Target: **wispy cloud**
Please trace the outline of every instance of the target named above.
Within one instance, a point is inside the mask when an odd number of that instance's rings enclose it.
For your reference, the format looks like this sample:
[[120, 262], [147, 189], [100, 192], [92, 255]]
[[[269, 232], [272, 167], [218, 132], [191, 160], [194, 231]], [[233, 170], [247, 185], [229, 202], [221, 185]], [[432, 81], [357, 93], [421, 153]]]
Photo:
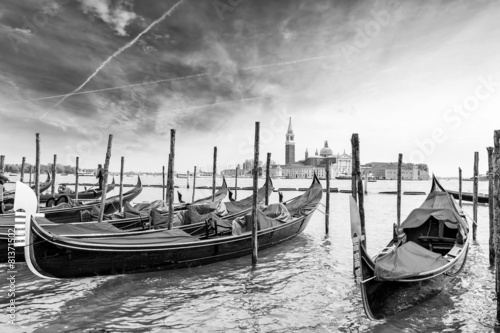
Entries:
[[126, 36], [128, 35], [125, 29], [137, 16], [132, 10], [133, 8], [133, 2], [124, 0], [119, 1], [103, 0], [80, 0], [83, 12], [87, 14], [92, 14], [101, 19], [106, 23], [120, 36]]

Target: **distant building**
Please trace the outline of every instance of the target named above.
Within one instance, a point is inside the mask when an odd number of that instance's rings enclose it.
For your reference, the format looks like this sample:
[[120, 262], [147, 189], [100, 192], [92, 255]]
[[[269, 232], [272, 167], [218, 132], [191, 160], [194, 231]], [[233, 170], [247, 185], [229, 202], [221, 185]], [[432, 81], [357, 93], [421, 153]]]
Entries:
[[273, 178], [278, 178], [283, 176], [283, 171], [280, 165], [271, 165], [270, 168], [270, 177]]
[[[234, 169], [226, 169], [221, 172], [222, 175], [230, 177], [235, 177], [236, 173], [236, 168], [232, 168]], [[238, 171], [238, 176], [243, 176], [245, 171], [243, 169], [239, 168]]]
[[334, 154], [332, 150], [328, 145], [328, 141], [325, 141], [324, 147], [319, 151], [316, 149], [315, 155], [310, 156], [308, 150], [306, 148], [304, 159], [295, 163], [295, 148], [294, 135], [290, 118], [288, 130], [286, 135], [285, 152], [286, 165], [281, 166], [282, 172], [282, 176], [288, 178], [313, 178], [315, 172], [319, 178], [326, 178], [326, 164], [328, 159], [330, 163], [330, 173], [331, 179], [340, 175], [350, 175], [352, 171], [352, 157], [344, 152], [343, 154]]
[[[384, 180], [396, 180], [397, 176], [398, 168], [397, 163], [391, 163], [373, 162], [362, 166], [362, 170], [363, 169], [372, 174], [375, 179]], [[427, 170], [419, 169], [419, 166], [415, 165], [402, 165], [402, 180], [429, 180], [429, 174]]]
[[292, 128], [291, 118], [290, 116], [288, 130], [286, 134], [285, 153], [285, 164], [294, 163], [295, 161], [295, 149], [294, 134]]

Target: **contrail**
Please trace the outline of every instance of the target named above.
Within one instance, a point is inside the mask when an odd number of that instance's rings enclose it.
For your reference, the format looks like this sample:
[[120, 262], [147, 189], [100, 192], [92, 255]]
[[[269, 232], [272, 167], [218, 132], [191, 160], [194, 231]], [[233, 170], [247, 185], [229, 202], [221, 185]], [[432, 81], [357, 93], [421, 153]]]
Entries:
[[[139, 39], [156, 25], [166, 19], [166, 17], [170, 16], [175, 10], [184, 0], [180, 0], [175, 4], [166, 12], [158, 19], [148, 26], [145, 30], [140, 33], [131, 41], [117, 51], [103, 62], [87, 80], [81, 85], [72, 92], [64, 96], [55, 106], [60, 105], [64, 100], [73, 95], [79, 91], [94, 77], [112, 60], [119, 55], [124, 51], [134, 45]], [[43, 118], [46, 114], [41, 117]]]

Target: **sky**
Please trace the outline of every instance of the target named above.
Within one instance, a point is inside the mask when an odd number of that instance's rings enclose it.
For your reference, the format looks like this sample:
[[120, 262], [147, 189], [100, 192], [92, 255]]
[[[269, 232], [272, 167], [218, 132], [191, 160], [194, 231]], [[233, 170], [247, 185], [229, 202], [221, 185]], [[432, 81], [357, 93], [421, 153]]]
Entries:
[[385, 0], [364, 1], [348, 0], [275, 0], [156, 1], [150, 0], [3, 0], [0, 10], [0, 154], [6, 155], [6, 163], [20, 163], [24, 155], [29, 163], [35, 160], [35, 133], [41, 133], [41, 163], [50, 163], [56, 153], [60, 164], [73, 164], [77, 155], [83, 168], [93, 168], [104, 161], [109, 133], [114, 135], [110, 170], [119, 171], [121, 155], [125, 157], [125, 170], [159, 172], [168, 160], [171, 129], [176, 129], [175, 168], [179, 173], [192, 170], [195, 165], [204, 170], [211, 169], [214, 145], [218, 147], [218, 164], [220, 169], [232, 167], [253, 156], [255, 122], [260, 122], [261, 160], [270, 151], [275, 162], [285, 163], [285, 133], [291, 116], [296, 143], [296, 159], [302, 159], [307, 148], [310, 153], [322, 148], [326, 139], [334, 152], [351, 152], [350, 138], [354, 132], [360, 135], [361, 163], [396, 161], [401, 152], [406, 162], [425, 163], [439, 176], [457, 176], [459, 166], [467, 177], [472, 175], [475, 150], [480, 153], [480, 174], [487, 171], [486, 147], [493, 145], [493, 131], [500, 128], [500, 71], [498, 67], [500, 3], [492, 0], [425, 0], [419, 1]]

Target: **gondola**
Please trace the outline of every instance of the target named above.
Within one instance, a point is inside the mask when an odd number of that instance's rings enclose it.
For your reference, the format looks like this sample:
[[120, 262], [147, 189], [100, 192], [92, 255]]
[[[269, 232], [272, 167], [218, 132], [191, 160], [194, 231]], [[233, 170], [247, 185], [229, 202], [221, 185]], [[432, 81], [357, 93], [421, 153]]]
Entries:
[[[465, 201], [469, 202], [473, 202], [473, 193], [467, 192], [462, 192], [462, 200]], [[482, 194], [478, 194], [478, 203], [487, 204], [489, 203], [489, 196], [487, 195]], [[458, 200], [459, 198], [459, 192], [457, 191], [448, 191], [448, 193], [452, 195], [454, 198]]]
[[[4, 196], [3, 201], [6, 206], [7, 210], [11, 209], [14, 203], [14, 200], [15, 190], [4, 191]], [[52, 183], [52, 181], [51, 176], [49, 172], [47, 172], [47, 178], [45, 182], [41, 182], [39, 185], [39, 189], [40, 193], [41, 193], [47, 190], [51, 187]], [[35, 190], [35, 185], [31, 185], [32, 190]]]
[[[72, 199], [76, 199], [76, 193], [64, 192], [62, 193], [57, 193], [53, 196], [52, 194], [44, 194], [40, 195], [40, 203], [46, 203], [53, 199], [53, 202], [60, 202], [62, 197], [70, 198]], [[95, 189], [90, 189], [78, 192], [78, 200], [91, 200], [100, 198], [102, 196], [103, 190]], [[114, 176], [111, 184], [107, 185], [107, 189], [106, 194], [114, 190], [116, 186]]]
[[[108, 223], [113, 230], [115, 227], [128, 232], [140, 230], [144, 230], [146, 226], [157, 228], [164, 228], [165, 226], [158, 225], [168, 216], [168, 210], [159, 210], [155, 202], [144, 204], [135, 205], [143, 208], [135, 209], [129, 206], [128, 202], [124, 199], [124, 213], [115, 214], [115, 219], [103, 221], [106, 223], [88, 221], [82, 222], [78, 221], [72, 222], [55, 223], [45, 218], [40, 220], [41, 226], [57, 233], [62, 233], [71, 237], [78, 237], [85, 234], [100, 232], [106, 232]], [[238, 217], [247, 213], [251, 207], [251, 203], [248, 198], [232, 203], [227, 203], [221, 211], [216, 211], [222, 200], [227, 196], [228, 190], [227, 184], [224, 180], [222, 187], [215, 193], [214, 200], [206, 203], [204, 202], [206, 198], [198, 200], [196, 204], [180, 205], [176, 205], [175, 209], [176, 213], [174, 217], [174, 227], [177, 227], [191, 234], [198, 234], [205, 233], [208, 225], [203, 218], [207, 216], [207, 213], [228, 213], [222, 218], [227, 219], [232, 219]], [[0, 263], [7, 262], [8, 231], [12, 226], [12, 217], [4, 216], [0, 218]], [[265, 185], [258, 193], [259, 203], [264, 199]], [[24, 254], [16, 250], [17, 262], [24, 261]], [[83, 230], [80, 227], [83, 222], [86, 225]], [[155, 208], [155, 214], [150, 213], [154, 206]], [[271, 182], [269, 195], [273, 188]], [[93, 213], [98, 213], [95, 209]], [[126, 193], [124, 197], [126, 200]]]
[[[225, 227], [215, 225], [210, 234], [202, 237], [194, 237], [179, 229], [165, 230], [151, 230], [128, 233], [117, 231], [105, 237], [94, 237], [90, 236], [76, 239], [51, 233], [39, 225], [36, 217], [30, 217], [32, 210], [27, 208], [35, 197], [26, 191], [22, 191], [23, 199], [19, 198], [17, 208], [27, 211], [26, 225], [25, 256], [28, 267], [37, 275], [47, 278], [73, 278], [91, 276], [135, 273], [198, 266], [248, 255], [252, 252], [251, 215], [242, 219], [247, 223], [241, 225], [242, 233], [233, 235], [235, 230], [231, 228], [232, 223], [226, 223]], [[264, 209], [258, 208], [257, 218], [259, 227], [258, 234], [259, 251], [285, 241], [292, 239], [305, 229], [322, 196], [322, 188], [316, 176], [310, 189], [286, 206], [280, 203], [271, 205]]]
[[[98, 210], [102, 200], [95, 200], [82, 204], [73, 202], [51, 207], [44, 207], [39, 209], [39, 212], [44, 214], [46, 218], [52, 222], [59, 223], [81, 222], [90, 221], [92, 220], [92, 215]], [[119, 195], [117, 195], [106, 199], [105, 204], [104, 214], [111, 214], [120, 209], [120, 199]], [[129, 202], [135, 199], [142, 191], [142, 183], [139, 177], [138, 178], [136, 186], [123, 194], [123, 202]], [[13, 213], [8, 213], [3, 215], [6, 216], [13, 215]], [[4, 235], [0, 233], [0, 239]]]
[[[205, 234], [208, 226], [205, 218], [210, 214], [214, 214], [221, 218], [228, 220], [243, 216], [249, 212], [252, 206], [253, 195], [239, 201], [227, 202], [221, 203], [229, 191], [224, 177], [223, 180], [223, 185], [215, 194], [213, 202], [211, 196], [197, 200], [192, 203], [177, 206], [173, 227], [180, 229], [191, 235]], [[137, 216], [109, 221], [108, 222], [123, 230], [136, 230], [143, 229], [144, 223], [152, 223], [156, 228], [154, 218], [149, 214], [137, 214]], [[257, 191], [257, 202], [262, 203], [267, 195], [265, 185]], [[267, 197], [271, 195], [273, 191], [273, 185], [271, 179], [268, 179], [269, 184]], [[168, 217], [168, 211], [166, 210], [157, 211], [157, 216]]]
[[394, 236], [387, 246], [370, 259], [364, 244], [366, 237], [362, 232], [358, 207], [355, 200], [351, 197], [351, 226], [354, 256], [355, 279], [361, 290], [362, 302], [367, 317], [372, 320], [383, 319], [419, 304], [441, 292], [460, 272], [465, 265], [470, 242], [469, 231], [469, 223], [473, 221], [465, 215], [461, 208], [434, 177], [431, 191], [421, 206], [410, 213], [399, 229], [394, 228]]

